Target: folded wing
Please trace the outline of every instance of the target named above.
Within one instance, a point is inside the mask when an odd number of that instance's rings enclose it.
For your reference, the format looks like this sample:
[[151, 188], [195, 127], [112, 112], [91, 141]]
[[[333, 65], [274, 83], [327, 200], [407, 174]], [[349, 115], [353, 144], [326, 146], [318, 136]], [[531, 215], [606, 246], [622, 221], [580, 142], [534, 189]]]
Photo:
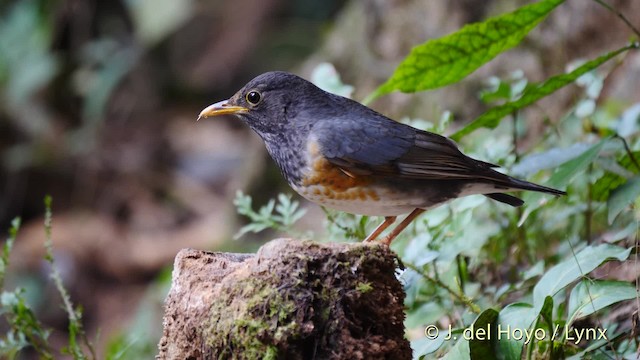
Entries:
[[[374, 113], [377, 117], [370, 114], [366, 122], [342, 121], [338, 118], [317, 125], [313, 132], [320, 146], [322, 154], [332, 163], [350, 174], [411, 179], [436, 180], [466, 180], [473, 182], [494, 184], [499, 192], [519, 189], [545, 192], [560, 195], [564, 192], [512, 178], [493, 169], [496, 165], [473, 159], [461, 153], [453, 141], [445, 137], [425, 131], [421, 131]], [[514, 203], [513, 199], [495, 195], [491, 198], [502, 202]]]

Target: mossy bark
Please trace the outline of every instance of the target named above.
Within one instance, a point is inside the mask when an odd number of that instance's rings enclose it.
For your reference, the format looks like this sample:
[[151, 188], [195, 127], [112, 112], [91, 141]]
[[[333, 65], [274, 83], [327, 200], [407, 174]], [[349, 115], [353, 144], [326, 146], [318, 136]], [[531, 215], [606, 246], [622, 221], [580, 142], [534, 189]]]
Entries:
[[320, 244], [309, 241], [278, 239], [263, 246], [255, 255], [215, 253], [188, 249], [180, 252], [176, 258], [171, 290], [166, 301], [163, 336], [159, 344], [159, 359], [383, 359], [411, 359], [412, 353], [404, 334], [403, 289], [395, 275], [400, 260], [385, 246], [362, 244]]

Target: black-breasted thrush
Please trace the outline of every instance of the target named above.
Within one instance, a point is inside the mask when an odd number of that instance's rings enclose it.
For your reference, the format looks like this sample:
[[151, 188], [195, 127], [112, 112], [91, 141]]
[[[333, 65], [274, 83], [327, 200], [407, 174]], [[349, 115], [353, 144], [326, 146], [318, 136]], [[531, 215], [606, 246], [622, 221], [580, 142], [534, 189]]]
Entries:
[[355, 101], [326, 92], [298, 76], [284, 72], [268, 72], [253, 79], [229, 99], [210, 105], [200, 113], [199, 118], [230, 114], [237, 116], [251, 127], [265, 142], [268, 152], [275, 161], [291, 187], [303, 197], [320, 205], [355, 214], [384, 216], [385, 220], [364, 241], [374, 240], [402, 214], [410, 214], [381, 241], [388, 244], [422, 212], [453, 199], [472, 194], [482, 194], [494, 200], [514, 206], [521, 206], [523, 201], [504, 192], [526, 190], [562, 195], [566, 192], [520, 180], [493, 170], [496, 165], [473, 159], [460, 152], [456, 144], [448, 138], [394, 121]]

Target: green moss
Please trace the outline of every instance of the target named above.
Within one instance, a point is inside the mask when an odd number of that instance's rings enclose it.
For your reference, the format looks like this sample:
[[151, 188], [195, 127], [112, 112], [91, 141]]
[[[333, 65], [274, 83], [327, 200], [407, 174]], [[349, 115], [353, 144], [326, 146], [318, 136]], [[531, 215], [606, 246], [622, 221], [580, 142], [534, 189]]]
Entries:
[[[255, 358], [274, 359], [278, 357], [278, 345], [299, 337], [300, 324], [296, 322], [296, 303], [291, 299], [287, 298], [287, 292], [282, 290], [282, 280], [274, 276], [270, 280], [250, 278], [245, 279], [231, 287], [224, 297], [217, 299], [211, 310], [212, 317], [210, 325], [206, 332], [208, 345], [216, 349], [230, 349], [235, 353], [242, 353], [244, 358]], [[227, 356], [220, 354], [223, 359]]]
[[266, 354], [265, 352], [263, 360], [273, 360], [278, 359], [278, 349], [274, 346], [269, 346], [267, 349]]
[[[373, 327], [365, 323], [385, 316], [368, 316], [380, 310], [383, 315], [390, 310], [376, 305], [378, 301], [384, 301], [388, 291], [381, 287], [374, 287], [370, 279], [380, 279], [379, 274], [384, 274], [393, 284], [397, 281], [393, 275], [395, 264], [389, 261], [388, 250], [375, 246], [357, 246], [344, 251], [334, 251], [310, 242], [309, 246], [292, 249], [285, 247], [276, 261], [271, 260], [267, 272], [262, 268], [255, 274], [244, 273], [219, 285], [223, 287], [217, 291], [218, 296], [212, 306], [210, 324], [203, 332], [207, 347], [214, 350], [213, 358], [270, 359], [282, 358], [292, 354], [305, 357], [323, 347], [327, 349], [323, 356], [334, 353], [336, 344], [344, 343], [353, 344], [353, 339], [346, 340], [341, 337], [352, 333], [361, 334], [376, 331], [383, 333], [396, 331], [388, 327]], [[350, 344], [347, 351], [357, 351]], [[367, 345], [358, 351], [370, 350]]]
[[373, 290], [373, 287], [370, 282], [359, 282], [356, 287], [356, 290], [363, 294], [364, 294]]

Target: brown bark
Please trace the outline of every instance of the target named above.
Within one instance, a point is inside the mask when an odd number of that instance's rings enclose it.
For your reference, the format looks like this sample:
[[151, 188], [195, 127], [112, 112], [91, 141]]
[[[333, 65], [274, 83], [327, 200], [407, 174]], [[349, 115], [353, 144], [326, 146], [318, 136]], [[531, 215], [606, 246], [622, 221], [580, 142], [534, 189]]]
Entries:
[[404, 336], [403, 288], [395, 276], [400, 261], [386, 246], [361, 244], [320, 244], [309, 241], [278, 239], [265, 244], [255, 255], [208, 252], [189, 249], [183, 250], [176, 257], [171, 289], [166, 300], [163, 336], [159, 344], [159, 359], [252, 359], [256, 358], [319, 359], [410, 359], [412, 355], [409, 343]]

